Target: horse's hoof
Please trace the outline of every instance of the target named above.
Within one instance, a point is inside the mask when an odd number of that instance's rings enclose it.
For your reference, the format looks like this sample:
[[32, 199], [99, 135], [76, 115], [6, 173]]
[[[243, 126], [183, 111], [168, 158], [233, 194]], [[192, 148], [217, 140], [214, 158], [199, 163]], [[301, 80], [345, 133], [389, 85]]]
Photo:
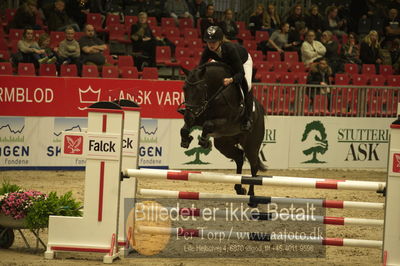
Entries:
[[247, 190], [240, 185], [235, 185], [235, 186], [234, 188], [238, 196], [239, 195], [246, 195], [247, 191]]

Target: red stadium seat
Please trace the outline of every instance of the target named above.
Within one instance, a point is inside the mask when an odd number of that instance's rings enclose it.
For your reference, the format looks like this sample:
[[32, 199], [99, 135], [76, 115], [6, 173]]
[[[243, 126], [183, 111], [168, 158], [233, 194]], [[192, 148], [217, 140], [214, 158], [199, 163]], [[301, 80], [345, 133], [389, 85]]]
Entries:
[[152, 28], [151, 26], [152, 33], [154, 37], [162, 37], [163, 33], [163, 32], [162, 28], [157, 26], [153, 26]]
[[365, 74], [372, 75], [376, 74], [376, 68], [374, 64], [363, 64], [362, 67], [362, 72], [360, 73]]
[[268, 41], [269, 37], [269, 33], [266, 31], [256, 31], [255, 36], [255, 40], [257, 43], [263, 41]]
[[142, 79], [158, 79], [158, 71], [156, 67], [144, 67], [142, 73]]
[[108, 13], [106, 19], [106, 27], [108, 27], [112, 25], [116, 25], [120, 24], [120, 16], [117, 14]]
[[400, 75], [389, 75], [388, 77], [387, 75], [387, 80], [388, 86], [396, 87], [400, 87]]
[[10, 59], [10, 55], [8, 51], [9, 50], [0, 50], [0, 60], [5, 61], [9, 61]]
[[82, 68], [82, 77], [95, 77], [95, 78], [99, 77], [98, 67], [95, 65], [83, 65]]
[[10, 41], [13, 40], [20, 40], [22, 37], [23, 33], [23, 29], [10, 29], [9, 33], [8, 37], [9, 35], [9, 39]]
[[203, 48], [203, 43], [201, 39], [199, 38], [195, 39], [187, 39], [186, 42], [186, 46], [191, 49], [196, 48]]
[[121, 66], [123, 67], [119, 67], [121, 76], [121, 78], [137, 79], [139, 78], [139, 74], [137, 68], [133, 66]]
[[249, 51], [253, 50], [257, 50], [257, 44], [255, 40], [244, 40], [243, 42], [243, 46]]
[[359, 72], [359, 68], [357, 64], [351, 64], [347, 63], [346, 65], [345, 63], [345, 73], [347, 73], [351, 75], [358, 74]]
[[285, 62], [273, 62], [274, 64], [274, 71], [277, 72], [287, 72], [288, 70], [288, 64]]
[[172, 38], [179, 38], [180, 36], [180, 32], [179, 28], [175, 27], [171, 27], [173, 26], [169, 27], [162, 27], [163, 31], [163, 35], [169, 39]]
[[173, 27], [177, 27], [176, 22], [175, 24], [175, 19], [171, 17], [162, 17], [161, 20], [161, 27], [164, 28]]
[[10, 62], [0, 62], [0, 75], [10, 75], [14, 74], [11, 72], [13, 72], [12, 70], [12, 66]]
[[129, 67], [133, 67], [134, 65], [134, 61], [132, 56], [125, 55], [121, 55], [119, 56], [118, 57], [118, 67], [125, 67], [125, 66]]
[[368, 81], [368, 79], [369, 79], [367, 75], [361, 74], [354, 74], [352, 77], [353, 85], [364, 86], [362, 85], [367, 85]]
[[239, 32], [243, 30], [246, 30], [246, 23], [243, 21], [236, 21], [236, 22], [238, 29]]
[[174, 38], [169, 38], [169, 39], [175, 46], [176, 47], [185, 47], [185, 39], [182, 37], [172, 37]]
[[178, 61], [181, 58], [186, 58], [191, 56], [191, 52], [190, 48], [182, 47], [176, 47], [175, 52], [175, 57]]
[[350, 79], [348, 75], [346, 74], [339, 74], [339, 73], [335, 75], [335, 84], [338, 85], [349, 85], [350, 81]]
[[54, 31], [50, 33], [50, 47], [53, 48], [58, 47], [59, 43], [65, 39], [65, 32], [58, 32]]
[[92, 24], [96, 31], [102, 31], [104, 30], [102, 25], [103, 21], [102, 16], [100, 13], [88, 13], [86, 16], [86, 24]]
[[77, 67], [75, 64], [62, 64], [60, 70], [60, 76], [63, 77], [76, 77], [78, 76]]
[[152, 28], [158, 26], [158, 23], [156, 17], [148, 17], [147, 23], [149, 24], [150, 28]]
[[248, 30], [240, 30], [237, 36], [237, 38], [241, 39], [242, 40], [254, 40], [253, 36], [252, 36], [250, 31]]
[[[184, 58], [180, 58], [180, 66], [185, 69], [189, 70], [193, 70], [197, 65], [197, 61], [195, 61], [195, 59], [190, 57], [186, 57]], [[184, 75], [183, 71], [180, 68], [179, 73], [180, 75]]]
[[116, 65], [118, 61], [117, 59], [113, 59], [115, 58], [111, 55], [104, 55], [106, 60], [106, 63], [113, 65]]
[[136, 16], [125, 16], [125, 27], [126, 29], [131, 28], [132, 25], [137, 23], [138, 21], [138, 17]]
[[293, 72], [306, 72], [306, 70], [305, 66], [303, 62], [292, 62], [290, 65], [290, 71]]
[[253, 50], [249, 51], [249, 52], [254, 63], [255, 62], [264, 61], [264, 56], [262, 52], [263, 51], [256, 50]]
[[193, 28], [184, 28], [182, 32], [183, 33], [183, 37], [187, 39], [198, 39], [199, 37], [199, 33], [197, 29]]
[[57, 76], [57, 72], [55, 64], [41, 64], [39, 70], [39, 75], [42, 76]]
[[119, 72], [118, 67], [114, 66], [103, 66], [102, 69], [102, 77], [105, 78], [118, 78], [119, 76]]
[[35, 68], [33, 64], [34, 63], [19, 63], [18, 66], [18, 75], [31, 76], [36, 76]]
[[279, 52], [275, 51], [268, 51], [267, 54], [267, 61], [274, 62], [281, 61], [281, 57]]
[[109, 40], [111, 41], [115, 41], [121, 43], [130, 43], [131, 41], [130, 36], [127, 36], [126, 33], [125, 26], [122, 24], [113, 24], [108, 26], [109, 36]]
[[384, 76], [394, 75], [393, 74], [393, 67], [390, 65], [380, 65], [379, 73]]
[[284, 54], [284, 61], [287, 62], [299, 62], [298, 54], [297, 52], [285, 51]]
[[194, 27], [193, 22], [194, 21], [190, 18], [179, 18], [179, 28], [183, 29], [184, 28], [192, 28]]

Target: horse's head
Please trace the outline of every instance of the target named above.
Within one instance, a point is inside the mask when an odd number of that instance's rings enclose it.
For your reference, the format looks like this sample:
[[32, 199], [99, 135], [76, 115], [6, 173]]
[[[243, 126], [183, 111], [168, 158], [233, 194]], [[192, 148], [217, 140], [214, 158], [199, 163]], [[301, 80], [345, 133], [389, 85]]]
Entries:
[[185, 118], [188, 116], [193, 119], [197, 118], [202, 115], [205, 110], [207, 106], [208, 98], [208, 86], [204, 76], [206, 70], [204, 66], [204, 68], [197, 68], [192, 71], [182, 70], [186, 73], [186, 78], [185, 83], [183, 89], [185, 97], [185, 103], [186, 109], [185, 114]]

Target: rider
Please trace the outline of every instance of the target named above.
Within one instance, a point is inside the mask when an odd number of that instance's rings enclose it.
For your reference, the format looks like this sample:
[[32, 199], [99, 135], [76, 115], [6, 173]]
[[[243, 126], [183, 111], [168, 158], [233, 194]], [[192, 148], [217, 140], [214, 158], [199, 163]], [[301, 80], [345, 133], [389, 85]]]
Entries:
[[225, 87], [233, 83], [239, 87], [241, 87], [244, 95], [245, 105], [245, 114], [241, 126], [241, 130], [246, 131], [250, 131], [252, 126], [252, 117], [251, 119], [253, 101], [251, 93], [249, 90], [251, 86], [253, 62], [251, 57], [245, 48], [239, 44], [233, 43], [226, 39], [221, 28], [217, 26], [209, 26], [205, 32], [204, 36], [204, 40], [207, 44], [207, 45], [202, 54], [199, 65], [205, 64], [207, 62], [211, 59], [225, 63], [232, 67], [234, 73], [233, 77], [224, 78], [223, 83]]

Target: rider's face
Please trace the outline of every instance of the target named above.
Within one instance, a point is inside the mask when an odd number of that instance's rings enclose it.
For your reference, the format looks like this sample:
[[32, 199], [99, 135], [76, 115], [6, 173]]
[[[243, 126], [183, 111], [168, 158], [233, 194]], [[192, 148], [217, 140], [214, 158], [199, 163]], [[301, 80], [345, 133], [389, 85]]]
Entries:
[[208, 48], [212, 51], [216, 51], [218, 48], [220, 43], [219, 41], [213, 42], [209, 42], [211, 41], [207, 42], [207, 44]]

